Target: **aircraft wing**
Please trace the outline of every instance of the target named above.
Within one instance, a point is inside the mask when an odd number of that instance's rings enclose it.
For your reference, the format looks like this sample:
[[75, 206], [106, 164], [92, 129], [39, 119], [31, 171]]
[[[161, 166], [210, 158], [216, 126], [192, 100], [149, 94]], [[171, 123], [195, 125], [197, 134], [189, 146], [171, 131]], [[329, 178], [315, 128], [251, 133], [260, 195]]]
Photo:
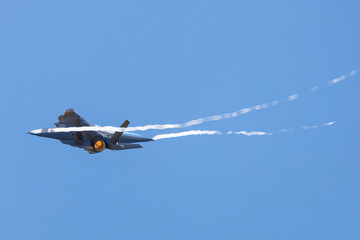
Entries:
[[48, 132], [48, 130], [46, 129], [42, 129], [42, 132], [37, 133], [29, 132], [27, 133], [29, 134], [38, 136], [43, 137], [56, 139], [61, 140], [74, 140], [76, 135], [76, 132]]
[[64, 144], [70, 145], [76, 147], [83, 147], [90, 146], [90, 145], [89, 141], [78, 141], [76, 137], [78, 132], [47, 132], [45, 128], [44, 131], [40, 133], [36, 133], [28, 132], [29, 134], [38, 136], [43, 137], [55, 139], [59, 140]]
[[62, 116], [61, 114], [58, 118], [59, 122], [54, 124], [58, 127], [73, 127], [88, 126], [92, 126], [91, 124], [82, 117], [75, 111], [72, 109], [70, 108], [66, 110]]

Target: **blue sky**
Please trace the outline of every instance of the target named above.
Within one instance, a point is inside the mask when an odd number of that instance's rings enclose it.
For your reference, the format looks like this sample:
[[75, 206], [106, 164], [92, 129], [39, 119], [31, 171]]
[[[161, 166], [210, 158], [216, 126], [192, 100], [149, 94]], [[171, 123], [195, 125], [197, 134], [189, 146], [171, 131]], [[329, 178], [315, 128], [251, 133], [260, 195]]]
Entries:
[[[360, 67], [359, 1], [72, 1], [15, 1], [0, 1], [0, 99], [2, 104], [0, 170], [0, 239], [284, 239], [359, 239], [360, 192], [358, 186], [360, 180], [359, 105], [360, 74], [328, 87], [327, 82]], [[293, 132], [247, 137], [242, 135], [196, 136], [161, 140], [145, 144], [143, 149], [124, 151], [108, 151], [94, 155], [62, 144], [54, 140], [27, 135], [29, 130], [54, 126], [58, 116], [71, 107], [93, 124], [119, 126], [127, 118], [133, 126], [185, 122], [190, 120], [234, 111], [279, 99], [279, 105], [233, 118], [211, 122], [185, 129], [139, 132], [148, 138], [160, 134], [189, 130], [252, 131], [276, 132], [284, 128], [294, 128]], [[336, 120], [333, 126], [302, 130], [303, 125], [317, 125]], [[291, 103], [285, 99], [296, 92], [300, 97]], [[308, 91], [313, 85], [320, 88], [315, 92]]]

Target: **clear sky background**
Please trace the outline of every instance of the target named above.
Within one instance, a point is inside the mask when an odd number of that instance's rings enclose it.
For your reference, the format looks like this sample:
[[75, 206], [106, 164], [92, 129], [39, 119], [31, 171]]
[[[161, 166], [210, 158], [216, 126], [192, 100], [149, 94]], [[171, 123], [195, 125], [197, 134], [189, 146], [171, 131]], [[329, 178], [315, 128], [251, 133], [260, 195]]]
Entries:
[[[0, 239], [277, 239], [360, 239], [360, 180], [359, 107], [360, 74], [328, 87], [327, 82], [360, 67], [360, 1], [354, 1], [69, 1], [35, 1], [1, 0], [0, 5], [0, 53], [1, 149], [0, 158]], [[100, 154], [90, 155], [83, 150], [66, 146], [55, 140], [26, 135], [29, 130], [54, 126], [58, 116], [71, 107], [93, 124], [119, 126], [127, 118], [132, 126], [184, 122], [194, 119], [233, 111], [279, 99], [280, 104], [234, 118], [211, 122], [185, 129], [138, 132], [147, 137], [186, 130], [263, 131], [276, 133], [271, 136], [216, 135], [212, 136], [193, 136], [143, 143], [144, 149], [121, 151], [106, 151]], [[303, 125], [319, 125], [336, 120], [332, 126], [302, 130]], [[290, 102], [285, 99], [296, 92], [299, 98]], [[294, 128], [292, 132], [278, 133], [282, 128]], [[318, 91], [310, 92], [312, 86], [318, 86]]]

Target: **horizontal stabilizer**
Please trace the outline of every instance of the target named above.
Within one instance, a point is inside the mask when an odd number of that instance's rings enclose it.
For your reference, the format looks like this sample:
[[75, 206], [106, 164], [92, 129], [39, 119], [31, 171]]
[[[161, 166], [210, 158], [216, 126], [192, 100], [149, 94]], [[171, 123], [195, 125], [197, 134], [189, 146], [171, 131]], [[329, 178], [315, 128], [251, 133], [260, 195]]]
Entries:
[[137, 148], [141, 148], [143, 147], [139, 144], [135, 144], [121, 143], [122, 144], [112, 146], [112, 150], [121, 150], [132, 149]]

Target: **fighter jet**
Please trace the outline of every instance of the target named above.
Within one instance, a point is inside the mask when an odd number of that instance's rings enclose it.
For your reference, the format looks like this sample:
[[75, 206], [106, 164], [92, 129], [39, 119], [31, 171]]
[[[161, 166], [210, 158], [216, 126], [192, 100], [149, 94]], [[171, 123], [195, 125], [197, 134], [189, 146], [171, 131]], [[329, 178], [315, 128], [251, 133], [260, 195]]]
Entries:
[[[153, 141], [153, 139], [141, 137], [136, 135], [135, 136], [131, 135], [123, 134], [123, 132], [117, 132], [95, 131], [57, 132], [49, 131], [49, 129], [41, 129], [39, 130], [35, 130], [28, 132], [29, 134], [44, 137], [56, 139], [60, 140], [63, 143], [75, 147], [81, 148], [87, 151], [91, 154], [100, 153], [106, 149], [115, 150], [122, 150], [138, 148], [142, 148], [142, 146], [138, 144], [134, 144], [132, 143]], [[67, 109], [64, 114], [58, 117], [59, 122], [55, 123], [57, 128], [78, 127], [89, 127], [94, 126], [87, 121], [72, 109]], [[127, 119], [121, 126], [121, 128], [127, 128], [130, 123]]]

